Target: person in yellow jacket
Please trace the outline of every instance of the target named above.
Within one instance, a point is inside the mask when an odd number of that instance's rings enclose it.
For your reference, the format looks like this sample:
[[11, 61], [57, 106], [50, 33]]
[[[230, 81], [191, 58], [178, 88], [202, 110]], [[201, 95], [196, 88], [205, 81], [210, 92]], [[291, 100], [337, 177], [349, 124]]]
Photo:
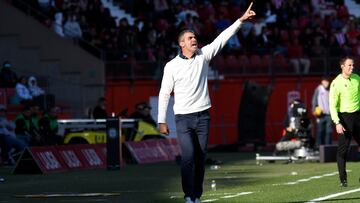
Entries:
[[354, 73], [353, 74], [354, 64], [354, 60], [348, 56], [340, 60], [341, 73], [333, 80], [330, 86], [329, 99], [329, 105], [331, 118], [336, 127], [336, 131], [339, 136], [338, 139], [337, 162], [341, 187], [347, 187], [346, 160], [347, 152], [349, 148], [352, 136], [359, 145], [360, 141], [360, 80], [360, 76]]

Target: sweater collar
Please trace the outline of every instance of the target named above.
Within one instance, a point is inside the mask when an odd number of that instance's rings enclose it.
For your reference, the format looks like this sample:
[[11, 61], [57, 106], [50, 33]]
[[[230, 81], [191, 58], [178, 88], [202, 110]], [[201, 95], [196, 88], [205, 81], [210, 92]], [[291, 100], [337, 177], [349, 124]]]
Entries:
[[195, 57], [197, 54], [197, 52], [196, 52], [189, 58], [184, 55], [183, 54], [180, 50], [179, 56], [180, 58], [185, 59], [195, 58]]

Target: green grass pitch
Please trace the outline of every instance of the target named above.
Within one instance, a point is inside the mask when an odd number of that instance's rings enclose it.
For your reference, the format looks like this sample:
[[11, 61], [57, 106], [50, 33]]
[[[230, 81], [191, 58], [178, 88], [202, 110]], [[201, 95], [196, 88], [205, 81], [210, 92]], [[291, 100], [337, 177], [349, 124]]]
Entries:
[[[360, 173], [360, 163], [354, 162], [347, 163], [349, 187], [345, 188], [340, 187], [337, 172], [336, 163], [300, 162], [287, 164], [283, 160], [275, 163], [262, 162], [262, 165], [256, 165], [255, 153], [209, 153], [208, 157], [225, 162], [216, 170], [212, 170], [207, 165], [204, 186], [203, 202], [227, 203], [252, 202], [306, 202], [324, 197], [326, 202], [360, 202], [360, 185], [359, 181]], [[62, 173], [27, 175], [12, 175], [10, 168], [0, 168], [0, 176], [5, 178], [5, 182], [0, 182], [0, 203], [41, 202], [57, 203], [104, 202], [144, 203], [148, 202], [159, 203], [178, 203], [183, 202], [183, 195], [181, 187], [179, 166], [174, 162], [163, 162], [154, 164], [138, 165], [127, 165], [120, 170], [110, 171], [103, 169], [77, 171]], [[87, 194], [89, 193], [114, 193], [114, 196], [72, 197], [70, 195]], [[48, 197], [26, 198], [21, 195], [36, 195], [39, 194], [62, 194], [66, 197]], [[216, 181], [216, 191], [210, 187], [212, 180]], [[338, 194], [349, 190], [348, 194]], [[334, 197], [328, 196], [336, 194]]]

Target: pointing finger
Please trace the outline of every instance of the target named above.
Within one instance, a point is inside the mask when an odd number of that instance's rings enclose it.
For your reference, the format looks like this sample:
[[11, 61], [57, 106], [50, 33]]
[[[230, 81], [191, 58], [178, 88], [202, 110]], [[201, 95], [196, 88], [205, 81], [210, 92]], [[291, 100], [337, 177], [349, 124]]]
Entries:
[[250, 11], [253, 4], [253, 2], [251, 2], [247, 10], [246, 9], [246, 13], [248, 13]]

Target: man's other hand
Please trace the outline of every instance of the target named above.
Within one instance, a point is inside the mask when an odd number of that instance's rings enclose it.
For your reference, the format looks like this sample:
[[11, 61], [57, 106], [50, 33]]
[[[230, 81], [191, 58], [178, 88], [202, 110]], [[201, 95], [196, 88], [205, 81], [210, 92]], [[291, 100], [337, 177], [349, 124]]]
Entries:
[[169, 134], [169, 130], [167, 124], [165, 123], [159, 123], [159, 130], [161, 134], [169, 135], [167, 134]]

